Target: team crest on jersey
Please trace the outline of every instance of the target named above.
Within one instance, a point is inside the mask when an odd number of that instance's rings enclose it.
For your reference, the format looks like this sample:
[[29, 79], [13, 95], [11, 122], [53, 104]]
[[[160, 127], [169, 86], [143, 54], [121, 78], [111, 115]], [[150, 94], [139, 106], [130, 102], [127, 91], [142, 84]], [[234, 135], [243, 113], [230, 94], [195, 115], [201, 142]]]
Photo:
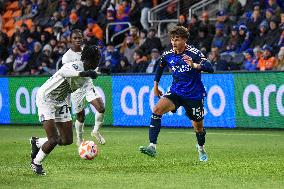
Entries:
[[40, 120], [41, 122], [45, 121], [45, 116], [42, 114], [41, 113]]
[[71, 65], [77, 70], [78, 69], [78, 65], [74, 64]]

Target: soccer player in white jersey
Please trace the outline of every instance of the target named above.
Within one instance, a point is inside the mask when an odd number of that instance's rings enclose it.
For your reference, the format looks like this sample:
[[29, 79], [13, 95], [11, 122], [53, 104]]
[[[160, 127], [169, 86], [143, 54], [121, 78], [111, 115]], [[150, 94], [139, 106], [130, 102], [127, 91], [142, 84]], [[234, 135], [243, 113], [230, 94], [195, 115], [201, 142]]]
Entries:
[[39, 120], [41, 121], [46, 132], [47, 138], [41, 138], [33, 137], [30, 139], [32, 148], [31, 155], [32, 160], [31, 163], [31, 167], [34, 172], [39, 175], [45, 175], [42, 165], [42, 162], [49, 153], [54, 149], [56, 145], [69, 145], [73, 143], [72, 122], [71, 115], [68, 106], [68, 96], [74, 91], [83, 86], [86, 86], [90, 77], [95, 79], [98, 75], [94, 69], [97, 67], [100, 56], [100, 53], [97, 47], [93, 46], [92, 47], [86, 46], [82, 52], [81, 61], [76, 61], [72, 63], [63, 65], [61, 69], [59, 70], [40, 87], [36, 96], [36, 103], [38, 110]]
[[[89, 79], [88, 84], [85, 88], [81, 88], [72, 93], [71, 96], [72, 103], [74, 107], [77, 119], [76, 118], [75, 124], [77, 140], [77, 146], [79, 146], [83, 140], [83, 129], [85, 118], [84, 101], [85, 97], [87, 101], [95, 107], [97, 111], [95, 115], [95, 124], [93, 129], [91, 135], [95, 137], [100, 144], [105, 144], [105, 140], [102, 136], [99, 131], [100, 128], [103, 124], [105, 108], [102, 98], [98, 93], [90, 77]], [[71, 63], [76, 60], [80, 60], [81, 56], [82, 46], [83, 35], [80, 29], [74, 29], [71, 34], [71, 39], [72, 47], [63, 55], [62, 60], [63, 65]]]

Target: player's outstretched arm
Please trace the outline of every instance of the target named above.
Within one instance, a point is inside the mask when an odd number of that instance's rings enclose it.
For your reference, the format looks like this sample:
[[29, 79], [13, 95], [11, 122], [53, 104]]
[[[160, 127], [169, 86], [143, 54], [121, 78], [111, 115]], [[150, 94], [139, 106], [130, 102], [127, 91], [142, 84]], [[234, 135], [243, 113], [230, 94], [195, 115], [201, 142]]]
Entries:
[[79, 72], [79, 77], [91, 77], [92, 79], [96, 79], [98, 75], [96, 71], [97, 70], [87, 70], [89, 71], [85, 71]]
[[200, 65], [200, 70], [205, 72], [212, 73], [214, 72], [214, 70], [211, 63], [207, 60], [203, 61]]

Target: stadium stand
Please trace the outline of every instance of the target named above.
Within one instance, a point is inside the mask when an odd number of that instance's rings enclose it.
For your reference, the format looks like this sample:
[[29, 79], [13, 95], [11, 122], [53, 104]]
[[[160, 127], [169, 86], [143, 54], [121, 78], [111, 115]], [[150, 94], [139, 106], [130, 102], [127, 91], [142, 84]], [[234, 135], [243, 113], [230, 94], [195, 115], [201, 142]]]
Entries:
[[[163, 0], [20, 0], [16, 1], [0, 0], [0, 7], [1, 14], [0, 21], [0, 75], [49, 75], [55, 72], [60, 66], [61, 57], [70, 46], [70, 34], [72, 29], [78, 28], [83, 31], [87, 44], [95, 44], [99, 46], [104, 59], [100, 66], [103, 73], [135, 72], [138, 70], [144, 72], [152, 70], [151, 57], [152, 52], [161, 54], [163, 50], [170, 47], [169, 42], [161, 38], [160, 32], [166, 33], [169, 27], [177, 24], [188, 28], [191, 36], [188, 43], [197, 47], [210, 59], [217, 71], [243, 70], [248, 71], [283, 70], [284, 22], [284, 1], [270, 0], [248, 0], [243, 4], [238, 0], [223, 0], [223, 5], [212, 20], [206, 10], [197, 15], [196, 14], [188, 15], [188, 9], [198, 1], [187, 1], [181, 0], [170, 3], [162, 10], [165, 14], [157, 14], [159, 20], [176, 20], [176, 22], [163, 24], [160, 31], [157, 24], [149, 23], [148, 12], [152, 9], [169, 1]], [[149, 65], [135, 70], [137, 61]]]

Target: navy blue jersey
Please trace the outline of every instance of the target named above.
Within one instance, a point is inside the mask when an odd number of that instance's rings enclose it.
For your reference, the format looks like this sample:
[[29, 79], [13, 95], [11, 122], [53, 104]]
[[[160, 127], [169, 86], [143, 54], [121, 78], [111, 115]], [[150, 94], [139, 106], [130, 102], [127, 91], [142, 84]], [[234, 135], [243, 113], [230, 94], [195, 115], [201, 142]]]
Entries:
[[[199, 100], [203, 98], [206, 94], [204, 86], [201, 80], [201, 71], [209, 72], [213, 72], [213, 69], [210, 63], [200, 51], [192, 46], [187, 45], [185, 51], [180, 54], [175, 54], [173, 49], [170, 50], [163, 53], [162, 57], [160, 59], [160, 64], [157, 69], [155, 81], [159, 82], [164, 68], [166, 65], [170, 68], [173, 78], [172, 85], [169, 92], [174, 93], [186, 99]], [[202, 69], [191, 68], [182, 58], [184, 54], [192, 58], [193, 62], [200, 65]]]

